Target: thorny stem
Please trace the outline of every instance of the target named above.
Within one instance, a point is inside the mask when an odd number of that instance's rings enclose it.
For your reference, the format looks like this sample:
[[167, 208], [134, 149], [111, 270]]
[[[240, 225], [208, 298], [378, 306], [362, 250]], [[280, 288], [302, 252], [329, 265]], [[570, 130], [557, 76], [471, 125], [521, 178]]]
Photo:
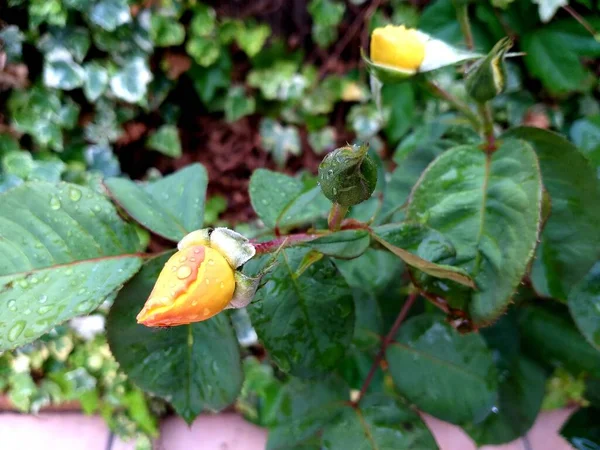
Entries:
[[483, 133], [487, 142], [485, 149], [486, 151], [491, 153], [497, 148], [495, 140], [493, 119], [491, 107], [489, 103], [479, 104], [478, 108], [481, 116], [483, 119], [483, 128], [482, 126]]
[[471, 50], [474, 48], [474, 41], [469, 18], [468, 13], [468, 8], [466, 4], [461, 5], [457, 6], [457, 19], [460, 25], [461, 31], [464, 37], [465, 43], [468, 49]]
[[252, 242], [255, 247], [257, 255], [260, 255], [274, 252], [281, 248], [286, 248], [295, 246], [315, 239], [321, 236], [319, 234], [300, 233], [296, 234], [293, 234], [276, 238], [272, 240], [264, 242]]
[[347, 213], [349, 208], [347, 206], [343, 206], [337, 203], [334, 203], [330, 211], [328, 219], [328, 226], [331, 231], [338, 231], [340, 228], [342, 222]]
[[419, 295], [418, 290], [410, 294], [407, 298], [390, 330], [383, 340], [379, 351], [361, 388], [359, 395], [351, 404], [356, 407], [366, 392], [373, 378], [385, 355], [387, 348], [393, 340], [400, 326], [406, 318], [410, 309]]
[[462, 102], [448, 92], [442, 88], [436, 83], [430, 80], [428, 80], [425, 85], [432, 94], [450, 103], [451, 104], [466, 117], [477, 130], [481, 128], [481, 121], [477, 115], [467, 104]]

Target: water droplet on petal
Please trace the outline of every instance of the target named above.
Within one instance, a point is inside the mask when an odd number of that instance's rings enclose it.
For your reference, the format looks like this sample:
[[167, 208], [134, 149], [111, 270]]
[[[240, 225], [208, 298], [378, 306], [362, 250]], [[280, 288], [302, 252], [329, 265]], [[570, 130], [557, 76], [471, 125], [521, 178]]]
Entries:
[[207, 285], [210, 284], [210, 280], [207, 278], [205, 281], [205, 282]]
[[178, 267], [174, 265], [175, 266], [171, 266], [171, 268], [170, 268], [172, 272], [175, 272], [176, 271]]
[[210, 309], [208, 308], [204, 308], [203, 312], [204, 316], [208, 316], [210, 313]]
[[221, 282], [220, 284], [220, 288], [224, 288], [225, 286], [224, 282]]
[[183, 263], [184, 262], [188, 259], [187, 258], [186, 256], [181, 256], [179, 259], [179, 261]]
[[23, 331], [26, 323], [25, 321], [17, 321], [12, 327], [9, 331], [8, 334], [8, 340], [12, 342], [16, 341]]
[[192, 251], [196, 254], [199, 254], [201, 251], [201, 249], [199, 248], [197, 248]]
[[213, 259], [209, 259], [208, 262], [208, 264], [212, 266], [213, 264], [214, 266], [215, 262]]
[[177, 277], [180, 279], [184, 279], [188, 278], [191, 274], [192, 273], [192, 269], [188, 266], [182, 266], [178, 269], [177, 273]]
[[70, 188], [69, 191], [69, 197], [72, 201], [76, 202], [80, 200], [82, 195], [81, 191], [79, 189], [75, 188]]
[[50, 200], [50, 207], [52, 210], [56, 210], [60, 209], [61, 205], [61, 204], [60, 200], [57, 197], [53, 196], [52, 196]]

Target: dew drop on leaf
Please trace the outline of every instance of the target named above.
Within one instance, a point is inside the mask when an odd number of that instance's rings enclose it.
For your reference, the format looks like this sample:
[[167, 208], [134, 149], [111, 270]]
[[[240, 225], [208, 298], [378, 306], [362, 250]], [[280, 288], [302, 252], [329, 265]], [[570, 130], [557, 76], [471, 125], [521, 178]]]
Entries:
[[17, 322], [9, 329], [8, 336], [7, 336], [9, 341], [12, 342], [16, 341], [23, 331], [25, 327], [26, 322], [22, 320]]

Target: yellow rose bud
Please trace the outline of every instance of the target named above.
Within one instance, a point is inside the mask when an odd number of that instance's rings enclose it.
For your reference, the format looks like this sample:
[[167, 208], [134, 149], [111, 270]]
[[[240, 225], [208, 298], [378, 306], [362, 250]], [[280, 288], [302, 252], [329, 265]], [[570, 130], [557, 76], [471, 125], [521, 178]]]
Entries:
[[407, 29], [404, 25], [398, 26], [389, 25], [382, 28], [376, 28], [373, 32], [371, 37], [370, 56], [373, 63], [387, 66], [409, 72], [416, 72], [421, 65], [425, 57], [425, 43], [422, 35], [416, 29]]
[[[211, 233], [207, 230], [199, 230], [188, 235], [178, 244], [178, 251], [166, 263], [147, 301], [137, 317], [137, 322], [144, 325], [162, 327], [181, 325], [206, 320], [227, 308], [239, 308], [247, 305], [255, 291], [251, 281], [247, 281], [235, 269], [256, 254], [254, 247], [246, 238], [228, 229], [219, 228]], [[238, 280], [240, 287], [236, 287]]]

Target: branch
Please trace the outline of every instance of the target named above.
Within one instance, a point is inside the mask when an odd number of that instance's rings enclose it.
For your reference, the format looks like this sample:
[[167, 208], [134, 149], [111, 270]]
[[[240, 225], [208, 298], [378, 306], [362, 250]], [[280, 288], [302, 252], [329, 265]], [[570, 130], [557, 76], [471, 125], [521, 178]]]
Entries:
[[279, 237], [269, 241], [263, 242], [250, 241], [255, 245], [256, 253], [258, 255], [274, 252], [281, 248], [286, 248], [298, 245], [315, 239], [321, 236], [320, 234], [315, 234], [300, 233]]
[[366, 392], [373, 378], [376, 371], [384, 357], [388, 346], [389, 346], [402, 323], [406, 318], [410, 309], [419, 295], [418, 290], [409, 295], [390, 330], [381, 343], [381, 347], [361, 388], [359, 395], [351, 404], [356, 407]]

